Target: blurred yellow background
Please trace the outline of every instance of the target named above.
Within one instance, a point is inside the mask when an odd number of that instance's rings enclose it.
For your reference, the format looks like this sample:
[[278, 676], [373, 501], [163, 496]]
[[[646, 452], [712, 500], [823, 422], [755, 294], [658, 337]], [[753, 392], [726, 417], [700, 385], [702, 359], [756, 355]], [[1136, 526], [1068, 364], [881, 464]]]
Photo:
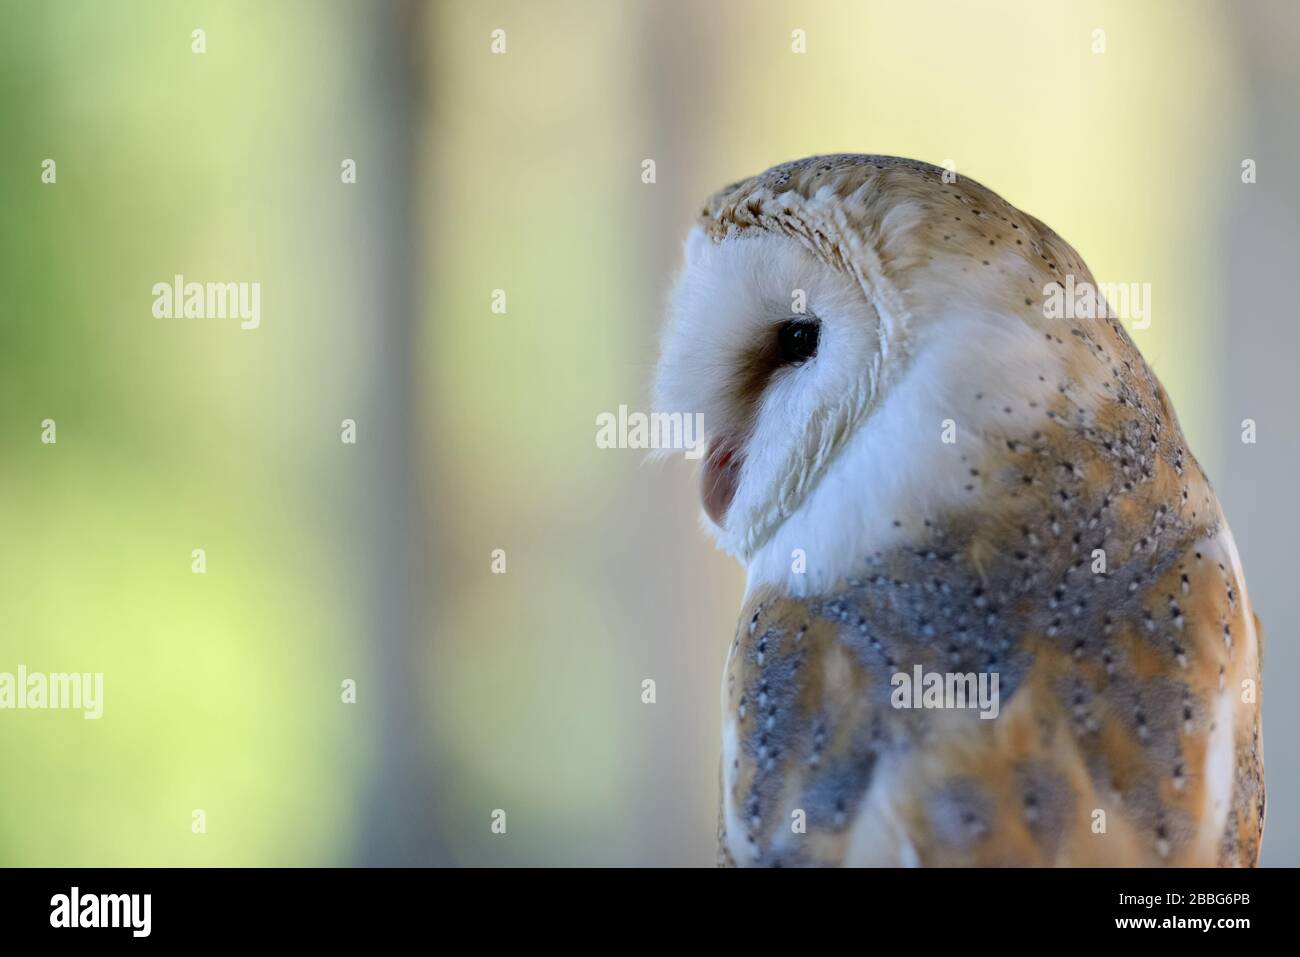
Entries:
[[[1192, 446], [1224, 498], [1267, 633], [1266, 687], [1296, 662], [1286, 631], [1298, 618], [1283, 588], [1295, 520], [1277, 518], [1286, 466], [1297, 466], [1292, 378], [1274, 365], [1280, 327], [1296, 342], [1292, 300], [1265, 289], [1252, 265], [1294, 249], [1294, 115], [1296, 10], [1279, 3], [1146, 2], [679, 2], [55, 2], [6, 4], [0, 14], [0, 197], [0, 670], [104, 672], [104, 718], [86, 722], [78, 712], [0, 712], [0, 864], [711, 864], [715, 853], [719, 678], [744, 579], [700, 534], [690, 465], [647, 466], [640, 452], [597, 449], [595, 415], [646, 404], [665, 292], [698, 203], [716, 187], [784, 160], [822, 152], [877, 152], [951, 163], [1062, 233], [1103, 281], [1152, 284], [1153, 324], [1133, 336], [1170, 392]], [[1300, 864], [1299, 765], [1284, 745], [1298, 706], [1265, 697], [1271, 808], [1265, 862]], [[151, 286], [178, 273], [198, 281], [260, 281], [261, 326], [153, 317]], [[1235, 440], [1239, 419], [1273, 414], [1257, 449]], [[1241, 183], [1246, 157], [1260, 160], [1260, 183]], [[207, 574], [190, 572], [194, 548], [207, 551]], [[57, 421], [57, 444], [39, 441], [44, 419]], [[345, 418], [357, 421], [357, 444], [339, 441]], [[641, 703], [643, 679], [656, 680], [657, 703]], [[57, 160], [57, 182], [41, 182], [43, 159]], [[357, 703], [340, 700], [344, 680], [356, 680]], [[492, 574], [493, 549], [505, 551], [506, 574]], [[506, 834], [491, 831], [494, 810], [507, 811]], [[192, 832], [193, 810], [206, 811], [207, 833]]]

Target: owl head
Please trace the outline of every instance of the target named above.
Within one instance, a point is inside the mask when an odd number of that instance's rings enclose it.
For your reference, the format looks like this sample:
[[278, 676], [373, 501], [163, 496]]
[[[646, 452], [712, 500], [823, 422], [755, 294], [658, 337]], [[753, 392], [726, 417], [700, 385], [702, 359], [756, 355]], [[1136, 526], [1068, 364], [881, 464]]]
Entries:
[[1044, 289], [1065, 275], [1092, 280], [1078, 255], [1052, 231], [978, 184], [924, 163], [882, 156], [840, 155], [797, 160], [727, 187], [710, 197], [685, 244], [685, 261], [673, 289], [655, 383], [655, 406], [665, 412], [701, 413], [709, 441], [700, 477], [703, 521], [722, 547], [748, 565], [750, 584], [779, 583], [796, 594], [823, 586], [848, 573], [864, 553], [916, 536], [942, 513], [974, 507], [988, 450], [1035, 425], [1063, 386], [1081, 399], [1104, 390], [1100, 372], [1072, 368], [1072, 348], [1044, 315]]

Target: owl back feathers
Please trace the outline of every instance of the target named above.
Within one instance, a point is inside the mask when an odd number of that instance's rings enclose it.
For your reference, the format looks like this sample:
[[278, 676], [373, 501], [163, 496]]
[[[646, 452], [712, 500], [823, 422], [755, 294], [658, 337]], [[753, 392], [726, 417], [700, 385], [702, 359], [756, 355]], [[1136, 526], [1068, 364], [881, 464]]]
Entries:
[[[980, 468], [981, 507], [932, 516], [915, 529], [911, 545], [864, 556], [860, 573], [823, 595], [802, 599], [765, 592], [754, 596], [741, 619], [724, 677], [723, 849], [736, 863], [987, 865], [1255, 864], [1264, 813], [1257, 632], [1230, 531], [1155, 382], [1129, 379], [1122, 388], [1127, 400], [1083, 417], [1062, 392], [1045, 427], [1012, 442]], [[895, 675], [922, 673], [998, 675], [1000, 713], [990, 720], [971, 710], [896, 707]]]

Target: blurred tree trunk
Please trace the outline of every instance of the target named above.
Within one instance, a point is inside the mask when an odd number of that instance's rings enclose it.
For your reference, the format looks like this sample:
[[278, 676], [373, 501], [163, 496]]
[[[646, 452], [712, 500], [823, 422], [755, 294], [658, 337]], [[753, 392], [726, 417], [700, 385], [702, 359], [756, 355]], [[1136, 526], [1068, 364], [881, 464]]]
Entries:
[[[1294, 428], [1295, 384], [1294, 357], [1300, 350], [1300, 334], [1287, 286], [1276, 278], [1290, 274], [1300, 257], [1300, 191], [1294, 186], [1295, 171], [1300, 164], [1300, 130], [1295, 122], [1278, 122], [1294, 114], [1300, 83], [1296, 49], [1300, 34], [1300, 8], [1291, 0], [1265, 0], [1250, 4], [1228, 4], [1222, 16], [1241, 25], [1236, 35], [1254, 113], [1250, 134], [1233, 154], [1222, 156], [1223, 175], [1239, 180], [1243, 160], [1252, 159], [1257, 163], [1257, 183], [1235, 183], [1235, 200], [1226, 210], [1222, 246], [1229, 263], [1221, 327], [1226, 407], [1220, 414], [1222, 473], [1216, 484], [1245, 566], [1252, 601], [1263, 626], [1265, 682], [1300, 671], [1300, 646], [1288, 639], [1300, 628], [1300, 615], [1289, 597], [1294, 568], [1290, 553], [1300, 535], [1296, 511], [1264, 504], [1291, 501], [1300, 454], [1300, 432]], [[1300, 793], [1300, 760], [1282, 738], [1295, 715], [1287, 698], [1275, 694], [1262, 697], [1270, 808], [1293, 808]], [[1294, 865], [1300, 840], [1300, 815], [1269, 813], [1262, 862], [1265, 866]], [[1253, 445], [1241, 444], [1241, 421], [1246, 418], [1258, 419], [1260, 441]]]
[[369, 658], [377, 685], [366, 690], [373, 716], [374, 773], [364, 794], [356, 859], [362, 865], [426, 865], [447, 863], [431, 809], [435, 764], [419, 677], [428, 668], [423, 624], [424, 594], [430, 582], [420, 530], [419, 444], [423, 436], [415, 413], [419, 406], [414, 373], [421, 254], [417, 196], [425, 110], [425, 5], [417, 0], [402, 0], [353, 10], [356, 37], [373, 45], [362, 57], [367, 63], [367, 84], [356, 119], [370, 167], [367, 188], [375, 198], [364, 234], [357, 237], [358, 259], [368, 260], [374, 273], [374, 311], [357, 317], [373, 337], [376, 373], [363, 415], [368, 427], [368, 470], [361, 480], [364, 547], [370, 645], [360, 650]]

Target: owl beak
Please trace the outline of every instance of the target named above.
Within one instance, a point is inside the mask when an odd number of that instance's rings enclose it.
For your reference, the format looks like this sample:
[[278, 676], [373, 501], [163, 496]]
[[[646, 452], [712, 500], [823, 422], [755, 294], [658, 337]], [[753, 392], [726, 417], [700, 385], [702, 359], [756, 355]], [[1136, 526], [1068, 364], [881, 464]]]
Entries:
[[713, 438], [710, 442], [701, 477], [701, 498], [706, 514], [720, 528], [725, 528], [726, 515], [738, 488], [740, 470], [743, 463], [743, 447], [741, 438], [733, 434], [724, 434]]

